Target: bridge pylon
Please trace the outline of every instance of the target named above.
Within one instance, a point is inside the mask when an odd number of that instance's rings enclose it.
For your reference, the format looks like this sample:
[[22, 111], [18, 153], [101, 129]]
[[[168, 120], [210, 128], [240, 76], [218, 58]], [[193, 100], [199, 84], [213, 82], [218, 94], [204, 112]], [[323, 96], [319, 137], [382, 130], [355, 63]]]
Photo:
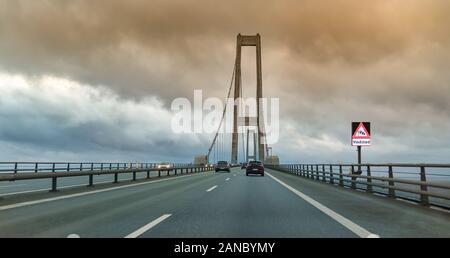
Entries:
[[[238, 126], [257, 126], [257, 150], [258, 157], [256, 158], [264, 162], [265, 152], [265, 136], [263, 116], [260, 106], [262, 97], [262, 73], [261, 50], [261, 39], [259, 34], [255, 35], [244, 35], [238, 34], [237, 37], [236, 52], [235, 75], [234, 100], [233, 123], [231, 158], [231, 162], [235, 164], [238, 163], [238, 143], [239, 139], [238, 134]], [[241, 48], [244, 46], [252, 46], [256, 47], [256, 71], [257, 81], [256, 94], [256, 104], [257, 112], [256, 117], [238, 117], [239, 113], [239, 108], [236, 101], [241, 97]], [[256, 125], [254, 122], [256, 119]]]

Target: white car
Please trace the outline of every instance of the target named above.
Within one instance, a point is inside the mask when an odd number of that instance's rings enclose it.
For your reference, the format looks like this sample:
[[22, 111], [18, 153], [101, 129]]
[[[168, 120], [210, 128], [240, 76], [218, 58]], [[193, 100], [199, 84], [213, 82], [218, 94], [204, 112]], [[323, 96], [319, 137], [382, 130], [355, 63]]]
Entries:
[[171, 163], [167, 162], [163, 162], [157, 165], [158, 170], [159, 169], [166, 170], [171, 170], [173, 166]]

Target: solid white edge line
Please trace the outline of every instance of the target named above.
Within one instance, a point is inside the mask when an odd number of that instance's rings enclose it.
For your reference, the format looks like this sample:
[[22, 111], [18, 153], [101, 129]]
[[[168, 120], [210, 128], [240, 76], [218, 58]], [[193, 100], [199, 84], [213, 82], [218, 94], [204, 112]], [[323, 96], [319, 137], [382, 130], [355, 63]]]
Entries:
[[213, 190], [219, 186], [216, 185], [206, 190], [206, 192], [209, 192]]
[[126, 238], [136, 238], [138, 237], [155, 226], [160, 223], [172, 215], [170, 214], [165, 214], [147, 224], [133, 232], [125, 237]]
[[[48, 188], [39, 188], [41, 189], [26, 190], [17, 192], [1, 193], [0, 196], [1, 197], [9, 196], [14, 195], [26, 193], [42, 192], [51, 190]], [[86, 182], [85, 184], [79, 184], [63, 186], [58, 187], [58, 189], [63, 189], [82, 186], [87, 186]], [[98, 185], [103, 184], [112, 183], [112, 181], [101, 181], [99, 182], [94, 182], [94, 185]], [[118, 180], [119, 182], [128, 181], [127, 179], [123, 180]]]
[[353, 222], [318, 202], [306, 195], [283, 182], [274, 176], [267, 172], [265, 173], [268, 175], [274, 180], [300, 197], [333, 219], [357, 235], [362, 238], [379, 238], [379, 235], [371, 233], [362, 227]]
[[174, 177], [145, 182], [126, 185], [114, 187], [91, 191], [68, 195], [62, 196], [43, 199], [31, 201], [2, 206], [0, 206], [0, 211], [27, 206], [43, 203], [53, 201], [65, 199], [77, 197], [81, 196], [109, 191], [137, 186], [154, 183], [165, 181], [178, 179], [191, 176], [199, 175], [204, 174], [202, 173], [200, 174], [194, 174]]
[[28, 185], [26, 184], [18, 184], [14, 185], [10, 185], [0, 186], [0, 188], [16, 187], [21, 186]]

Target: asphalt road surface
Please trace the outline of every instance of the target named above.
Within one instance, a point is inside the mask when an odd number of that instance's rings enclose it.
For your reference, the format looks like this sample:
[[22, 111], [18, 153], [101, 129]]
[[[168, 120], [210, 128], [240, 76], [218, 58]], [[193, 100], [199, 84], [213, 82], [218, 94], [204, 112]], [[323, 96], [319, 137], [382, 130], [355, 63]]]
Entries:
[[[266, 176], [245, 176], [245, 171], [235, 167], [230, 173], [204, 172], [200, 173], [130, 181], [122, 181], [118, 184], [111, 184], [111, 178], [97, 177], [95, 182], [104, 182], [93, 187], [76, 186], [87, 182], [86, 177], [67, 180], [66, 184], [75, 186], [64, 188], [55, 194], [47, 191], [49, 180], [44, 180], [40, 183], [29, 181], [13, 182], [21, 186], [2, 187], [0, 198], [0, 237], [127, 237], [131, 238], [140, 237], [450, 237], [450, 216], [448, 212], [435, 210], [404, 202], [341, 188], [267, 169]], [[32, 191], [17, 194], [21, 191]]]

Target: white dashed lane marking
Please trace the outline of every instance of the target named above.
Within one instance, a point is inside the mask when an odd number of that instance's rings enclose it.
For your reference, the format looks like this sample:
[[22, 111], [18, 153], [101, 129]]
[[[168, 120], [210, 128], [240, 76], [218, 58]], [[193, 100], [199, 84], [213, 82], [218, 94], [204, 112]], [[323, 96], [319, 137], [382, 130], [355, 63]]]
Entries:
[[217, 189], [217, 185], [214, 186], [206, 190], [206, 192], [209, 192], [215, 189], [216, 187]]
[[172, 215], [173, 214], [165, 214], [154, 220], [142, 227], [138, 229], [132, 233], [124, 237], [127, 238], [136, 238], [160, 223]]

